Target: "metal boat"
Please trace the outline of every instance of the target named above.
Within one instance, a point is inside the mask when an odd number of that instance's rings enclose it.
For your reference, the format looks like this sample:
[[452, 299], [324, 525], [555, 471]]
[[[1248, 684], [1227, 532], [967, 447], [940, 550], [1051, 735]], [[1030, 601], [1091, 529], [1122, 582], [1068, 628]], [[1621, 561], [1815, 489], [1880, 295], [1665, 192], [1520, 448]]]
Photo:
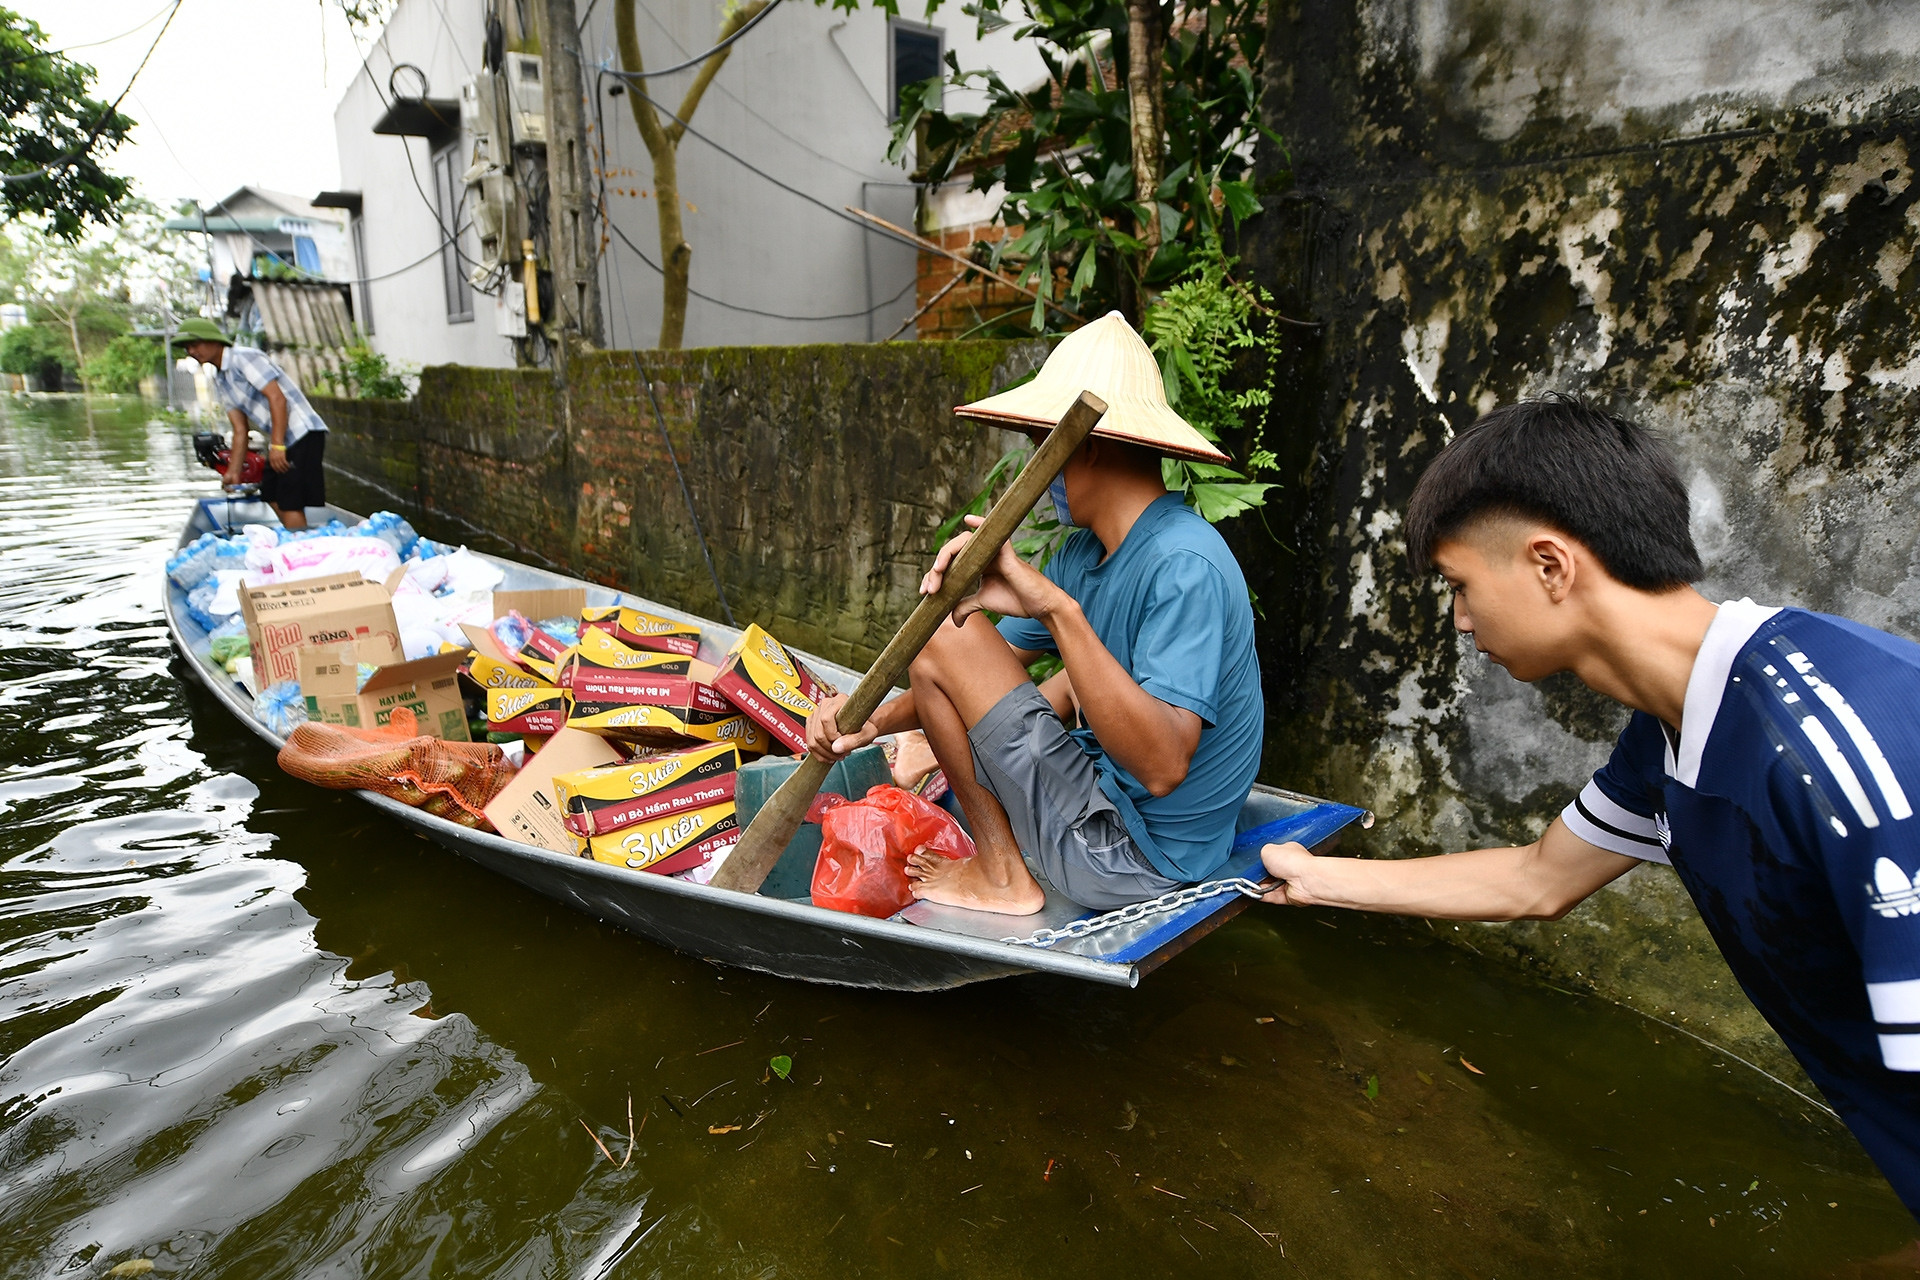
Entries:
[[[1016, 917], [917, 903], [886, 920], [818, 908], [807, 900], [743, 894], [560, 854], [461, 826], [365, 790], [359, 796], [394, 822], [533, 891], [660, 944], [720, 963], [810, 982], [906, 991], [941, 990], [992, 978], [1039, 972], [1129, 987], [1252, 904], [1241, 892], [1223, 892], [1121, 920], [1099, 917], [1049, 891], [1046, 906], [1036, 916]], [[1220, 878], [1260, 877], [1258, 848], [1269, 841], [1294, 840], [1323, 851], [1352, 822], [1371, 819], [1356, 808], [1264, 786], [1254, 786], [1240, 811], [1234, 852]], [[208, 635], [188, 616], [184, 591], [166, 581], [164, 615], [187, 668], [244, 726], [277, 750], [284, 742], [255, 719], [246, 689], [210, 660]], [[585, 588], [589, 605], [625, 604], [701, 626], [703, 658], [716, 659], [740, 634], [733, 629], [664, 604], [489, 555], [506, 576], [501, 590]], [[180, 538], [181, 546], [207, 532], [229, 533], [249, 523], [278, 524], [270, 508], [258, 501], [222, 497], [199, 500]], [[842, 688], [857, 682], [860, 674], [805, 653], [808, 663]], [[362, 517], [331, 507], [327, 514], [353, 525]]]

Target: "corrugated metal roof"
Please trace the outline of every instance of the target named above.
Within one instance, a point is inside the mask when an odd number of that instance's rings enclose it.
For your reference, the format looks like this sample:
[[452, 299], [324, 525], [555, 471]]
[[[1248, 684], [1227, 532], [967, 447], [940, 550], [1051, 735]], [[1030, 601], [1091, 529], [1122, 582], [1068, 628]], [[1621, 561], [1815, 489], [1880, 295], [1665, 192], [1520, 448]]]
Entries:
[[252, 280], [250, 286], [261, 315], [264, 344], [304, 390], [317, 390], [322, 373], [338, 375], [344, 366], [344, 349], [354, 338], [344, 286], [322, 283]]

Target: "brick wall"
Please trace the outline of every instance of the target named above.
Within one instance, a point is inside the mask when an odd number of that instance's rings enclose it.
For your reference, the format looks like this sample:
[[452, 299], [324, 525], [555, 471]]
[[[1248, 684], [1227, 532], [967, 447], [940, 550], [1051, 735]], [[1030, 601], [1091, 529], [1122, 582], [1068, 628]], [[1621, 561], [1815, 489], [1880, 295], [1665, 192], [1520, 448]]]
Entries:
[[[424, 370], [416, 399], [400, 404], [314, 397], [332, 432], [327, 454], [331, 498], [349, 507], [400, 509], [428, 535], [522, 558], [715, 617], [723, 616], [673, 467], [676, 456], [736, 619], [761, 623], [792, 643], [838, 661], [865, 666], [911, 608], [936, 525], [970, 497], [1012, 440], [1002, 432], [956, 420], [950, 409], [1028, 373], [1045, 353], [1042, 344], [972, 341], [593, 354], [573, 361], [565, 387], [544, 371], [435, 367]], [[673, 455], [653, 416], [641, 370], [651, 376]]]
[[[983, 323], [1024, 309], [1031, 301], [1012, 290], [964, 267], [948, 258], [924, 250], [919, 253], [916, 306], [927, 310], [916, 323], [917, 336], [923, 340], [963, 340]], [[1010, 233], [1006, 227], [990, 222], [974, 222], [925, 233], [953, 253], [970, 256], [976, 243], [997, 241]]]

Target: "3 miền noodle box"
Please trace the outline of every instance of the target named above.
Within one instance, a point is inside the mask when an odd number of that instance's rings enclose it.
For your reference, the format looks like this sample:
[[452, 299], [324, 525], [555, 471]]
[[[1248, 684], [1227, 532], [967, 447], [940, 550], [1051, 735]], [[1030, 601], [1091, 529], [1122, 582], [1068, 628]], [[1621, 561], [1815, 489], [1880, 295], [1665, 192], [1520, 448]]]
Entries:
[[743, 752], [764, 753], [770, 745], [766, 732], [748, 719], [712, 686], [687, 676], [655, 675], [648, 672], [576, 668], [572, 677], [573, 710], [568, 722], [571, 727], [657, 747], [686, 746], [690, 741], [731, 742]]
[[509, 689], [539, 689], [554, 687], [545, 680], [515, 665], [475, 651], [468, 665], [468, 675], [482, 690]]
[[563, 809], [563, 819], [569, 831], [582, 838], [600, 835], [677, 813], [733, 801], [740, 758], [738, 750], [731, 742], [693, 747], [557, 777], [553, 789]]
[[495, 799], [485, 807], [485, 815], [502, 836], [571, 856], [579, 853], [578, 842], [566, 828], [554, 787], [556, 777], [619, 762], [619, 752], [604, 739], [592, 734], [561, 728], [533, 755]]
[[588, 625], [597, 627], [611, 621], [613, 639], [638, 649], [694, 656], [698, 651], [702, 632], [697, 624], [678, 621], [629, 607], [621, 607], [613, 612], [610, 619], [603, 617], [590, 620]]
[[662, 874], [673, 874], [701, 866], [736, 843], [740, 835], [733, 801], [667, 816], [586, 840], [585, 854], [602, 863]]
[[380, 666], [360, 685], [358, 665], [367, 660], [367, 647], [350, 642], [304, 646], [301, 652], [300, 686], [310, 720], [350, 728], [389, 728], [396, 710], [404, 709], [411, 714], [419, 733], [451, 741], [471, 741], [457, 673], [466, 655], [457, 652]]
[[567, 691], [551, 686], [536, 688], [490, 688], [486, 691], [488, 729], [494, 733], [544, 736], [556, 733], [567, 724], [571, 709]]
[[688, 675], [694, 659], [682, 654], [636, 649], [623, 644], [602, 629], [584, 629], [560, 672], [560, 685], [570, 687], [574, 669], [629, 671], [641, 671], [659, 675]]
[[261, 687], [301, 679], [301, 647], [351, 642], [359, 647], [361, 660], [380, 666], [401, 661], [403, 653], [390, 595], [385, 587], [353, 572], [284, 584], [241, 589], [241, 611], [247, 627], [254, 673]]
[[766, 730], [777, 741], [796, 753], [805, 752], [805, 725], [820, 699], [837, 691], [817, 678], [781, 643], [757, 625], [749, 625], [722, 662], [712, 683], [729, 701]]

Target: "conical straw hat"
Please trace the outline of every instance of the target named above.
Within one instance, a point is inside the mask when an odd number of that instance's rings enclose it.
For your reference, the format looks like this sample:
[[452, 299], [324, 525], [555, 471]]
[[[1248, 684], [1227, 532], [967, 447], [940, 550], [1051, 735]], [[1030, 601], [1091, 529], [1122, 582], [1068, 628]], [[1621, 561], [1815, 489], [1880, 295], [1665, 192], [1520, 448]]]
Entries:
[[1117, 310], [1065, 336], [1029, 383], [955, 409], [956, 415], [1023, 430], [1054, 427], [1083, 390], [1091, 391], [1109, 404], [1108, 410], [1092, 434], [1137, 444], [1167, 455], [1226, 464], [1230, 459], [1168, 406], [1162, 375], [1148, 346]]

